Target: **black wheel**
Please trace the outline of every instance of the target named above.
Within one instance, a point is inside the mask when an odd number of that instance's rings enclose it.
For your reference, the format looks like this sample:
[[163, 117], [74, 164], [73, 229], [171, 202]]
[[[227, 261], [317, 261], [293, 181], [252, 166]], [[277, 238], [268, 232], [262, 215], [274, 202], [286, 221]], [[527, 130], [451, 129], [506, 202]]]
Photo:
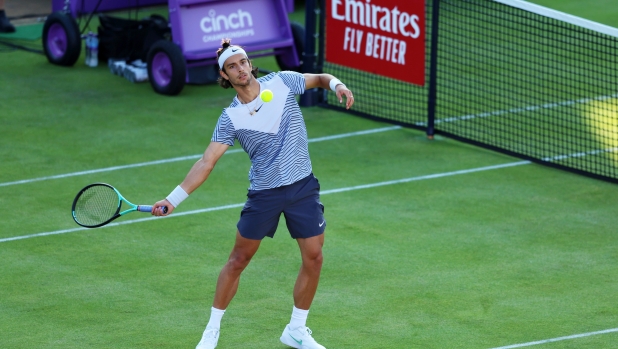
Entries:
[[295, 22], [290, 23], [295, 48], [299, 59], [299, 66], [291, 66], [285, 63], [284, 55], [278, 55], [275, 57], [278, 64], [281, 70], [288, 70], [293, 71], [300, 72], [302, 68], [302, 64], [303, 54], [305, 46], [305, 30], [303, 26], [299, 23]]
[[81, 52], [81, 40], [79, 28], [74, 18], [67, 14], [60, 12], [56, 12], [48, 16], [44, 25], [42, 38], [44, 51], [46, 56], [50, 63], [65, 66], [73, 66], [79, 57]]
[[154, 90], [158, 93], [166, 95], [175, 95], [179, 94], [185, 85], [187, 72], [185, 59], [179, 46], [168, 40], [159, 40], [154, 43], [149, 50], [147, 59], [149, 80]]

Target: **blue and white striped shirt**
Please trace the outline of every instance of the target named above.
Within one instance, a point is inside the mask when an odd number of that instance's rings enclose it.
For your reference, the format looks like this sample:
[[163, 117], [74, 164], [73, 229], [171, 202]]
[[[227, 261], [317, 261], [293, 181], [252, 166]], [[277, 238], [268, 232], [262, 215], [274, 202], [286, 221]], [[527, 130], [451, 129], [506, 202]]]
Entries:
[[[273, 99], [265, 104], [259, 97], [245, 105], [241, 104], [236, 96], [228, 108], [224, 109], [215, 128], [211, 141], [233, 146], [236, 138], [249, 156], [252, 164], [249, 172], [250, 190], [260, 190], [273, 188], [291, 184], [309, 175], [312, 171], [308, 150], [308, 141], [306, 128], [300, 108], [294, 96], [305, 92], [305, 80], [302, 74], [289, 71], [273, 73], [257, 79], [260, 84], [260, 90], [269, 89], [273, 92]], [[251, 116], [247, 105], [259, 111]]]

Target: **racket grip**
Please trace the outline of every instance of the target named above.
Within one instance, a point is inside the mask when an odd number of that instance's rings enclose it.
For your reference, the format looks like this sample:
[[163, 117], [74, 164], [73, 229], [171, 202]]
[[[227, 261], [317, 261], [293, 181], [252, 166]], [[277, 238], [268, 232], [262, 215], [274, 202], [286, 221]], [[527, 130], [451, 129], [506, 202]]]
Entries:
[[[152, 210], [153, 206], [149, 205], [139, 205], [138, 207], [138, 211], [143, 212], [148, 212], [148, 213], [152, 212]], [[163, 212], [164, 214], [167, 213], [168, 209], [167, 206], [163, 206]]]

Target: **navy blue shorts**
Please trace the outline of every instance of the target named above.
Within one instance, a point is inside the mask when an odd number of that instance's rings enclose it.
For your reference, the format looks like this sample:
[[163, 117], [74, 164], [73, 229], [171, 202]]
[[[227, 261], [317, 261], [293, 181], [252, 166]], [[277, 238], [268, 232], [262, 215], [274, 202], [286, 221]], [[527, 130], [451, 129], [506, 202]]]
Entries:
[[319, 199], [320, 186], [317, 179], [311, 173], [310, 175], [292, 184], [276, 188], [261, 190], [249, 190], [246, 203], [241, 212], [241, 216], [237, 226], [241, 236], [248, 239], [261, 240], [267, 236], [273, 238], [282, 212], [285, 218], [287, 227], [292, 238], [307, 238], [319, 235], [324, 232], [326, 225], [324, 217], [324, 207]]

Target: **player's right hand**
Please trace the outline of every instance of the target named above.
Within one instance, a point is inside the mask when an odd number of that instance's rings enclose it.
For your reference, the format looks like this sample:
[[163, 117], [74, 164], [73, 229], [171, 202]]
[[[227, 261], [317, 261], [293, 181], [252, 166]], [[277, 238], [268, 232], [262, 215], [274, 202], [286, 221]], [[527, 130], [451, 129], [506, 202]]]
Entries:
[[[153, 206], [153, 210], [152, 208], [151, 214], [155, 216], [166, 216], [172, 213], [174, 209], [174, 207], [167, 199], [163, 199], [163, 200], [156, 202]], [[162, 212], [164, 207], [167, 207], [167, 211], [166, 213]]]

